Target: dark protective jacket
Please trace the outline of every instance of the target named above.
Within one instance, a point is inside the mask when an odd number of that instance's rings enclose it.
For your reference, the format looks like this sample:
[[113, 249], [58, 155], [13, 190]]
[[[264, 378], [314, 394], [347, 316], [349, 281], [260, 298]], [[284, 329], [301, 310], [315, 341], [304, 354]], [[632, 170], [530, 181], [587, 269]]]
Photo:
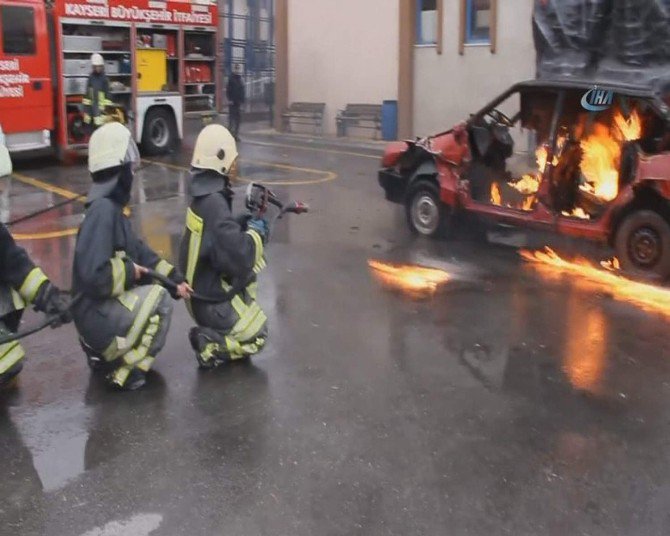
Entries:
[[106, 107], [112, 104], [110, 97], [109, 82], [107, 76], [103, 73], [92, 72], [89, 76], [86, 95], [82, 98], [82, 104], [84, 105], [86, 114], [93, 120], [103, 114]]
[[79, 313], [92, 301], [118, 296], [136, 285], [133, 263], [149, 268], [169, 277], [179, 284], [183, 279], [170, 263], [162, 259], [136, 235], [132, 228], [130, 221], [123, 213], [123, 206], [108, 197], [93, 200], [87, 207], [86, 215], [78, 234], [75, 250], [73, 273], [73, 291], [75, 295], [81, 292], [86, 296], [76, 307]]
[[[203, 192], [201, 196], [192, 190], [195, 195], [187, 212], [185, 232], [181, 243], [179, 255], [179, 267], [196, 293], [223, 300], [229, 295], [232, 288], [239, 292], [256, 279], [256, 275], [265, 265], [262, 240], [259, 234], [252, 230], [244, 231], [232, 214], [230, 197], [225, 196], [224, 182], [219, 174], [209, 172], [218, 177], [221, 190], [213, 192]], [[212, 181], [217, 177], [199, 176], [193, 180]]]
[[245, 102], [245, 91], [244, 84], [240, 75], [234, 73], [229, 79], [226, 92], [227, 99], [229, 103], [235, 105], [239, 105]]
[[[32, 303], [36, 296], [41, 285], [49, 280], [39, 267], [36, 267], [24, 249], [17, 245], [5, 225], [0, 223], [0, 285], [5, 285], [15, 290], [25, 302]], [[19, 305], [17, 301], [18, 296], [15, 296], [15, 305]]]

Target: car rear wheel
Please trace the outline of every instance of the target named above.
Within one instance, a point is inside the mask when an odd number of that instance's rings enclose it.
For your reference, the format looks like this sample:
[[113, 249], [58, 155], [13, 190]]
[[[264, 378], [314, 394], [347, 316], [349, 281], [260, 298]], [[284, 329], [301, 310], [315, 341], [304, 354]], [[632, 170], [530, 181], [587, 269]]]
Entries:
[[449, 226], [450, 210], [439, 198], [439, 190], [436, 184], [432, 182], [421, 180], [411, 187], [406, 200], [406, 212], [409, 226], [412, 231], [423, 236], [434, 237], [446, 237]]
[[647, 279], [664, 280], [670, 277], [670, 224], [657, 212], [650, 210], [639, 210], [626, 217], [618, 229], [615, 240], [616, 253], [623, 269], [635, 276]]
[[142, 147], [144, 152], [148, 155], [158, 155], [167, 153], [173, 148], [176, 141], [177, 133], [174, 118], [171, 113], [164, 109], [151, 109], [147, 114], [144, 122], [142, 138]]

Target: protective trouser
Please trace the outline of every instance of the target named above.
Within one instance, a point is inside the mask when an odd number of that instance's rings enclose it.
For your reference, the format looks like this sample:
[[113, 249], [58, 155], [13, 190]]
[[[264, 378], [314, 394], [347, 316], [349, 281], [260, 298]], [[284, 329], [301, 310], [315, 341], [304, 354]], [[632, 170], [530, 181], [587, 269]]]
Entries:
[[229, 129], [234, 138], [238, 138], [241, 120], [241, 104], [230, 104], [229, 107]]
[[[15, 332], [18, 328], [25, 304], [19, 294], [10, 287], [5, 285], [0, 285], [0, 338]], [[0, 345], [0, 386], [4, 385], [21, 372], [25, 353], [18, 341], [14, 341]]]
[[164, 346], [172, 314], [172, 302], [166, 289], [158, 285], [145, 285], [128, 290], [113, 298], [89, 302], [88, 306], [77, 310], [74, 320], [82, 340], [82, 344], [89, 355], [102, 359], [107, 365], [106, 369], [110, 370], [107, 380], [119, 387], [123, 387], [131, 371], [135, 368], [148, 373], [157, 354]]
[[194, 301], [189, 308], [195, 321], [199, 327], [193, 329], [191, 333], [191, 342], [197, 354], [198, 361], [202, 367], [212, 367], [224, 362], [244, 358], [259, 353], [265, 345], [268, 333], [266, 316], [256, 301], [257, 283], [253, 282], [243, 291], [237, 294], [231, 301], [218, 304], [205, 304]]

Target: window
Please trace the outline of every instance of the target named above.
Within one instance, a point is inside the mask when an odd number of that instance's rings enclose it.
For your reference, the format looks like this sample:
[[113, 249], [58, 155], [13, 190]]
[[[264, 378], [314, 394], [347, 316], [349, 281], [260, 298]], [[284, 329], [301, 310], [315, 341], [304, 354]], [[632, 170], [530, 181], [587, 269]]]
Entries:
[[491, 42], [492, 11], [492, 0], [467, 0], [466, 43], [470, 44], [483, 43], [487, 44]]
[[437, 0], [416, 0], [416, 44], [420, 45], [433, 44], [437, 44], [438, 17]]
[[28, 55], [32, 55], [36, 53], [35, 31], [34, 12], [33, 8], [14, 6], [4, 6], [0, 8], [0, 14], [2, 25], [2, 38], [3, 50], [5, 54]]

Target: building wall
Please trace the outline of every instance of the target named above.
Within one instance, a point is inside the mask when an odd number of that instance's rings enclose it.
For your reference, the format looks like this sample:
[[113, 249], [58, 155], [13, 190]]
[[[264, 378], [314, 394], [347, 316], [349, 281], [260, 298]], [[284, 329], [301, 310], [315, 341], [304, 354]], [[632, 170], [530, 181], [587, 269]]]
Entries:
[[390, 0], [288, 0], [288, 102], [326, 102], [326, 112], [324, 129], [326, 133], [336, 133], [335, 117], [338, 110], [344, 108], [349, 103], [380, 103], [386, 99], [397, 99], [398, 67], [398, 35], [399, 19], [398, 2]]
[[484, 105], [516, 81], [533, 78], [535, 73], [535, 55], [532, 38], [532, 0], [498, 0], [497, 51], [492, 55], [489, 46], [466, 46], [464, 55], [459, 54], [460, 1], [454, 0], [444, 0], [444, 47], [442, 55], [438, 55], [435, 47], [416, 47], [414, 61], [414, 117], [413, 128], [416, 135], [425, 135], [450, 127]]

